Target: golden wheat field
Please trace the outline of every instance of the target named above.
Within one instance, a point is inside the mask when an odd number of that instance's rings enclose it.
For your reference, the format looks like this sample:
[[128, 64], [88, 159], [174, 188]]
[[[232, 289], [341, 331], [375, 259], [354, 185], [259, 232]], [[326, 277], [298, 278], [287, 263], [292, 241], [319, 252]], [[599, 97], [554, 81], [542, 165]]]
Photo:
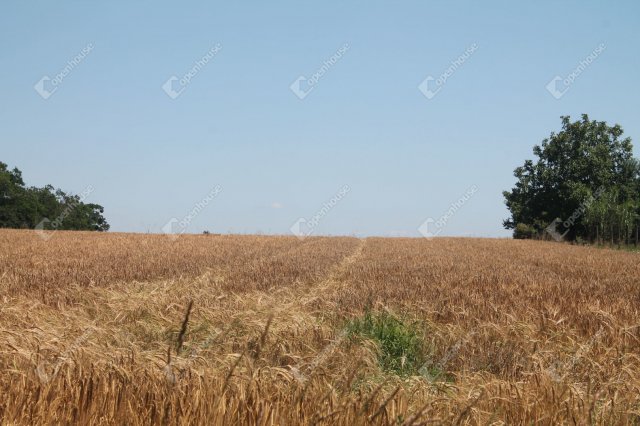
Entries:
[[358, 424], [640, 424], [640, 254], [538, 241], [451, 238], [407, 239], [319, 237], [184, 235], [174, 240], [162, 235], [75, 232], [57, 232], [46, 242], [32, 231], [0, 230], [0, 417], [2, 424], [247, 424], [251, 425]]

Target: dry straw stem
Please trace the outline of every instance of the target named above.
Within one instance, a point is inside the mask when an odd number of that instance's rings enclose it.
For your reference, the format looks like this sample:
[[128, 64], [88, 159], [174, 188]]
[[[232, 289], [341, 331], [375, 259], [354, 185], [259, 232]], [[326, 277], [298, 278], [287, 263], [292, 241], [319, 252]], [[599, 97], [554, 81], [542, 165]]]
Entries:
[[176, 349], [176, 353], [179, 353], [182, 348], [185, 332], [186, 334], [190, 314], [193, 306], [193, 301], [191, 300], [188, 305], [184, 318], [182, 322], [181, 328], [177, 338]]
[[[60, 231], [47, 242], [31, 231], [0, 230], [0, 418], [2, 424], [208, 424], [291, 425], [320, 424], [356, 425], [373, 424], [638, 424], [640, 420], [640, 322], [638, 314], [640, 264], [638, 254], [537, 241], [474, 239], [370, 239], [313, 237], [301, 241], [294, 237], [185, 235], [174, 241], [164, 236]], [[374, 340], [346, 339], [330, 347], [351, 320], [362, 317], [367, 306], [379, 312], [385, 311], [420, 327], [429, 366], [441, 370], [440, 374], [399, 377], [381, 367], [378, 344]], [[291, 366], [308, 366], [304, 384], [297, 379]]]

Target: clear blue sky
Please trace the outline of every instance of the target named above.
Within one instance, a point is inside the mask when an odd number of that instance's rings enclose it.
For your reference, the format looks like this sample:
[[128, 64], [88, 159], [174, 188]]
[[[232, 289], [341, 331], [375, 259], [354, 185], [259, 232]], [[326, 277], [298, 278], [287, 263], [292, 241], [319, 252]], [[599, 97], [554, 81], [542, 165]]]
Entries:
[[[419, 236], [417, 229], [428, 216], [437, 220], [474, 184], [478, 189], [448, 220], [440, 235], [509, 236], [500, 223], [508, 215], [501, 192], [514, 184], [513, 169], [532, 156], [531, 147], [560, 126], [560, 116], [587, 113], [594, 119], [620, 123], [637, 144], [640, 137], [639, 84], [640, 3], [634, 1], [492, 2], [236, 2], [78, 1], [56, 2], [6, 1], [0, 15], [0, 161], [21, 168], [28, 185], [48, 184], [79, 194], [90, 184], [94, 189], [87, 201], [101, 203], [114, 231], [157, 232], [173, 217], [181, 219], [218, 184], [223, 190], [190, 223], [187, 231], [287, 233], [298, 217], [310, 218], [347, 184], [350, 190], [317, 223], [315, 234], [398, 235]], [[606, 48], [579, 75], [559, 100], [544, 87], [557, 75], [566, 77], [603, 42]], [[175, 100], [161, 88], [173, 74], [179, 79], [218, 44], [222, 47], [198, 72]], [[53, 78], [87, 46], [92, 47], [45, 101], [33, 87], [45, 76]], [[417, 87], [430, 74], [435, 80], [472, 46], [477, 46], [430, 100]], [[289, 87], [300, 75], [309, 79], [344, 45], [347, 49], [328, 68], [303, 101]]]

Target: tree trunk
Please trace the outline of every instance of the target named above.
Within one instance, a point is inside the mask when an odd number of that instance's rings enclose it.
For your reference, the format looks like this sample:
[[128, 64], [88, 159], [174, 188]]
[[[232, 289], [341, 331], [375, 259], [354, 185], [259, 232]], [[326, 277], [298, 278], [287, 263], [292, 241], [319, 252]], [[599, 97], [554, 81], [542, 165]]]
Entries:
[[610, 228], [610, 239], [611, 245], [613, 248], [614, 242], [614, 226], [612, 221]]

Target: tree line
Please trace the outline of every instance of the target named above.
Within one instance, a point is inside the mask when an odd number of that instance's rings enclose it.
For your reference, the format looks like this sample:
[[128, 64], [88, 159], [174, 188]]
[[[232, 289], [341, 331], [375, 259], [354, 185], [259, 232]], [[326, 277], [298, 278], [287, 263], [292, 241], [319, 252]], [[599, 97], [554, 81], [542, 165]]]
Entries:
[[104, 209], [101, 205], [90, 203], [85, 203], [84, 200], [92, 190], [90, 186], [80, 195], [72, 195], [48, 185], [41, 188], [32, 186], [26, 186], [22, 176], [22, 172], [17, 168], [9, 169], [7, 164], [0, 162], [0, 228], [21, 228], [51, 230], [80, 230], [107, 231], [110, 227], [103, 215]]
[[512, 190], [503, 192], [511, 217], [503, 222], [504, 228], [513, 230], [514, 238], [550, 238], [569, 241], [604, 244], [637, 244], [640, 222], [640, 162], [634, 157], [631, 139], [623, 136], [623, 130], [618, 124], [610, 126], [604, 121], [591, 120], [584, 113], [579, 121], [572, 122], [569, 116], [562, 116], [562, 129], [557, 133], [553, 133], [532, 149], [537, 160], [526, 160], [523, 165], [515, 169], [514, 174], [517, 180]]

